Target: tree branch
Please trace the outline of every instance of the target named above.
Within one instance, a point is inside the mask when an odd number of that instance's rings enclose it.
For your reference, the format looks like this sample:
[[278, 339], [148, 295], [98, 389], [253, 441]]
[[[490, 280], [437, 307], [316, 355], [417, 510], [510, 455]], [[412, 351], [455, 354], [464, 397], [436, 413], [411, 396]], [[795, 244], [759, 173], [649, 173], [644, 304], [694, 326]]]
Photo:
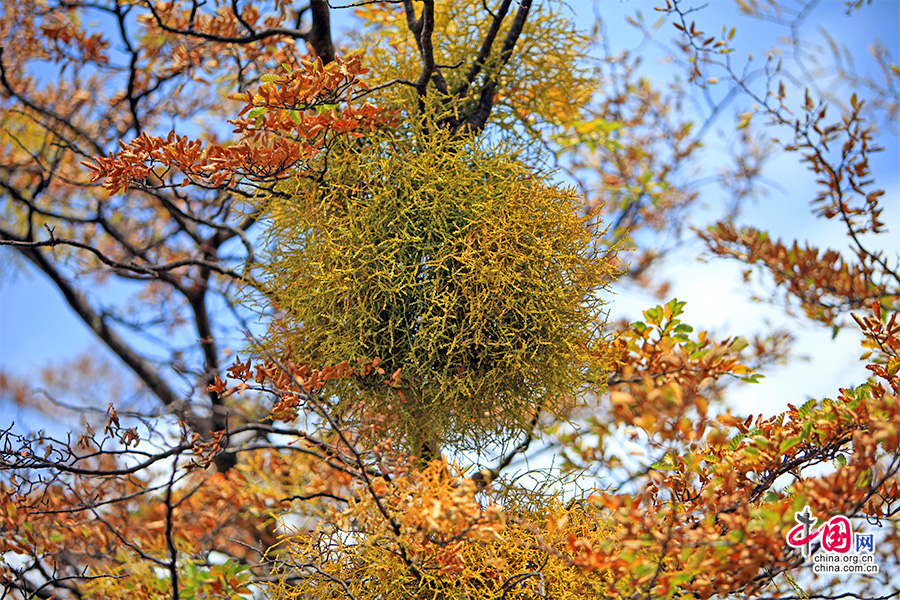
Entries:
[[307, 39], [315, 55], [321, 59], [323, 64], [327, 64], [335, 60], [335, 49], [333, 43], [330, 24], [330, 9], [327, 0], [311, 0], [309, 9], [310, 8], [312, 15], [312, 24]]
[[197, 266], [203, 269], [230, 277], [236, 280], [241, 280], [241, 275], [210, 261], [194, 259], [185, 259], [174, 261], [158, 266], [145, 266], [130, 262], [117, 261], [108, 257], [92, 246], [77, 241], [60, 238], [56, 238], [51, 230], [49, 239], [37, 241], [30, 241], [14, 238], [12, 233], [0, 231], [0, 246], [9, 246], [20, 250], [63, 245], [71, 246], [91, 252], [103, 263], [119, 271], [128, 271], [145, 276], [149, 279], [160, 279], [163, 274], [173, 270], [187, 266]]
[[434, 0], [425, 0], [419, 29], [418, 42], [423, 61], [421, 73], [416, 83], [417, 90], [420, 96], [424, 96], [428, 82], [431, 78], [435, 70], [434, 50], [432, 38], [434, 29]]
[[[155, 368], [139, 355], [113, 330], [107, 325], [102, 315], [92, 307], [82, 292], [75, 287], [72, 282], [66, 279], [38, 248], [26, 240], [20, 239], [8, 232], [0, 230], [0, 240], [18, 243], [10, 243], [28, 260], [47, 275], [60, 291], [68, 304], [82, 320], [144, 383], [153, 394], [167, 407], [177, 407], [181, 405], [182, 400], [161, 377]], [[43, 245], [56, 245], [55, 242]]]
[[291, 28], [275, 27], [253, 32], [243, 36], [232, 36], [208, 33], [196, 30], [193, 25], [193, 13], [190, 26], [186, 29], [179, 29], [164, 22], [151, 1], [146, 1], [146, 5], [159, 28], [169, 33], [187, 36], [214, 42], [236, 44], [249, 44], [273, 37], [281, 36], [309, 41], [310, 33]]
[[[103, 148], [86, 133], [85, 131], [74, 125], [67, 119], [45, 108], [39, 106], [35, 104], [15, 91], [6, 76], [6, 72], [2, 60], [4, 47], [0, 46], [0, 82], [10, 95], [20, 101], [23, 105], [41, 115], [55, 121], [64, 127], [70, 130], [91, 146], [94, 155], [99, 155], [104, 154]], [[78, 152], [85, 156], [90, 156], [90, 154], [79, 149]], [[51, 130], [56, 136], [60, 135], [48, 126], [47, 129]]]
[[532, 4], [532, 0], [521, 0], [518, 10], [505, 39], [498, 62], [497, 72], [490, 77], [482, 90], [479, 103], [476, 109], [465, 121], [463, 126], [467, 129], [473, 131], [480, 131], [486, 123], [493, 106], [495, 94], [499, 83], [498, 78], [504, 66], [508, 63], [518, 39], [522, 32]]
[[497, 12], [493, 17], [490, 28], [484, 39], [478, 54], [461, 86], [456, 92], [456, 96], [460, 98], [464, 97], [480, 72], [491, 53], [493, 45], [502, 23], [508, 12], [512, 0], [503, 0], [502, 4]]
[[416, 85], [420, 96], [424, 95], [428, 80], [432, 79], [437, 89], [442, 93], [447, 94], [448, 90], [446, 82], [436, 65], [434, 59], [432, 36], [434, 27], [434, 0], [425, 2], [422, 17], [416, 18], [414, 5], [412, 0], [404, 0], [403, 3], [408, 27], [414, 38], [423, 61], [422, 71]]

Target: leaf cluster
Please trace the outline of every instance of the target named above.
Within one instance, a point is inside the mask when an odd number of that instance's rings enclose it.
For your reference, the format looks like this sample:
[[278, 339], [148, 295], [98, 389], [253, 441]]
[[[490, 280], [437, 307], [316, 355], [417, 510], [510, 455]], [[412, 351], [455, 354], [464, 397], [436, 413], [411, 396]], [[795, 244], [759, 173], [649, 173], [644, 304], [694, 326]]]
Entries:
[[[580, 116], [596, 85], [594, 74], [585, 59], [589, 53], [590, 38], [568, 17], [569, 7], [555, 0], [526, 4], [529, 12], [524, 24], [505, 16], [517, 3], [504, 0], [493, 8], [478, 0], [466, 0], [447, 4], [434, 11], [432, 41], [436, 73], [428, 83], [427, 91], [440, 119], [457, 126], [464, 124], [490, 100], [490, 119], [486, 126], [493, 132], [520, 138], [524, 135], [543, 149], [548, 139], [544, 131], [568, 127]], [[373, 91], [371, 95], [381, 105], [401, 105], [412, 114], [417, 112], [416, 90], [413, 85], [421, 69], [421, 40], [408, 28], [408, 11], [392, 4], [374, 4], [361, 7], [356, 11], [367, 27], [353, 38], [355, 46], [362, 49], [366, 66], [371, 69], [369, 82]], [[513, 31], [521, 25], [521, 32]]]
[[604, 354], [602, 292], [612, 269], [595, 242], [594, 226], [579, 211], [575, 194], [526, 169], [508, 146], [493, 147], [476, 136], [455, 136], [443, 131], [374, 134], [361, 144], [350, 143], [331, 152], [326, 173], [316, 182], [299, 179], [282, 190], [290, 199], [271, 203], [269, 211], [274, 251], [262, 268], [267, 293], [284, 313], [267, 343], [312, 368], [379, 359], [378, 372], [337, 380], [323, 391], [338, 412], [388, 416], [388, 432], [419, 443], [450, 442], [478, 448], [487, 440], [502, 441], [523, 428], [542, 410], [561, 415]]
[[565, 598], [605, 598], [609, 585], [609, 575], [601, 571], [586, 573], [574, 557], [594, 544], [602, 544], [611, 526], [590, 504], [564, 506], [553, 495], [543, 498], [539, 514], [517, 514], [515, 508], [477, 499], [474, 481], [457, 474], [452, 466], [442, 461], [434, 461], [422, 469], [414, 469], [390, 481], [378, 477], [368, 486], [359, 486], [358, 500], [309, 531], [293, 530], [272, 553], [272, 562], [279, 582], [265, 588], [271, 597], [279, 599], [305, 598], [309, 593], [321, 598], [349, 596], [362, 600], [375, 599], [459, 600], [475, 597], [492, 600], [542, 597]]

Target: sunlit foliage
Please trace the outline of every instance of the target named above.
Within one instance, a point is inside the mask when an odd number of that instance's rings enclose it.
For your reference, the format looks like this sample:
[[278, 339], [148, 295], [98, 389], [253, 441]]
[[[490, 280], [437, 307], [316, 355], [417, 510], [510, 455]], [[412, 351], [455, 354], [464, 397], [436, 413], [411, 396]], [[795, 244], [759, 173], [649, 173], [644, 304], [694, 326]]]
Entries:
[[[16, 258], [6, 264], [42, 273], [110, 355], [99, 352], [0, 378], [2, 401], [46, 423], [38, 432], [0, 422], [0, 582], [3, 598], [312, 598], [440, 600], [538, 598], [894, 598], [900, 548], [900, 267], [884, 247], [890, 206], [873, 157], [896, 128], [900, 69], [880, 43], [871, 49], [885, 82], [851, 72], [838, 48], [832, 69], [810, 59], [802, 27], [817, 3], [738, 1], [738, 12], [788, 30], [795, 70], [774, 50], [760, 69], [740, 66], [731, 22], [705, 34], [703, 7], [672, 0], [659, 5], [654, 24], [639, 14], [627, 21], [645, 40], [634, 52], [611, 49], [602, 17], [591, 31], [564, 2], [522, 0], [368, 3], [202, 2], [32, 1], [5, 4], [0, 20], [0, 241]], [[738, 261], [776, 290], [768, 298], [813, 325], [861, 331], [869, 376], [820, 399], [786, 397], [776, 415], [729, 405], [732, 386], [755, 383], [774, 365], [792, 366], [792, 330], [749, 332], [747, 338], [696, 331], [653, 268], [692, 239], [711, 255]], [[808, 200], [814, 216], [841, 226], [850, 250], [807, 240], [777, 239], [746, 218], [745, 203], [762, 193], [766, 159], [796, 154], [818, 187]], [[816, 572], [786, 537], [806, 506], [821, 522], [837, 514], [880, 533], [870, 555], [882, 571], [837, 582]], [[717, 126], [735, 136], [730, 165], [710, 177], [703, 152]], [[627, 320], [607, 300], [628, 285], [662, 297]], [[675, 75], [667, 86], [642, 75], [641, 60], [650, 46], [663, 49]], [[715, 198], [703, 190], [714, 181], [728, 200], [706, 221]], [[360, 29], [339, 39], [332, 30], [339, 14]], [[873, 3], [847, 2], [842, 18], [855, 19]]]
[[263, 346], [311, 368], [378, 359], [374, 369], [323, 388], [334, 411], [382, 423], [385, 435], [414, 439], [413, 448], [426, 442], [483, 448], [486, 441], [503, 441], [531, 427], [539, 411], [560, 415], [589, 384], [602, 385], [601, 368], [605, 353], [601, 293], [611, 271], [590, 220], [578, 214], [578, 200], [572, 191], [550, 184], [547, 175], [531, 172], [517, 159], [515, 149], [490, 144], [476, 135], [456, 136], [415, 122], [411, 127], [333, 147], [321, 178], [281, 186], [282, 199], [269, 200], [274, 252], [266, 261], [262, 276], [268, 295], [286, 315]]

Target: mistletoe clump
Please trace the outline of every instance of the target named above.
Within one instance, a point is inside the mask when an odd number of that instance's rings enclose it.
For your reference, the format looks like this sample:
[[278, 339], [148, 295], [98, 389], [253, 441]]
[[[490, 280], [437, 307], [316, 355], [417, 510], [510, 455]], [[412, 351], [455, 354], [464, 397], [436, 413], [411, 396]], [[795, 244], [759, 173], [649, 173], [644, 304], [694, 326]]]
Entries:
[[600, 295], [611, 269], [590, 218], [579, 213], [575, 192], [549, 183], [547, 175], [534, 173], [509, 146], [491, 146], [478, 136], [454, 134], [410, 126], [331, 149], [326, 169], [315, 182], [299, 178], [287, 189], [286, 200], [270, 203], [274, 252], [265, 270], [269, 293], [284, 313], [272, 336], [272, 342], [291, 355], [292, 362], [314, 369], [362, 364], [371, 368], [353, 370], [353, 377], [332, 378], [320, 391], [322, 397], [344, 413], [378, 417], [389, 432], [408, 442], [413, 452], [422, 452], [425, 444], [449, 443], [477, 450], [486, 442], [502, 442], [531, 423], [542, 409], [560, 415], [606, 352], [600, 329], [603, 319]]

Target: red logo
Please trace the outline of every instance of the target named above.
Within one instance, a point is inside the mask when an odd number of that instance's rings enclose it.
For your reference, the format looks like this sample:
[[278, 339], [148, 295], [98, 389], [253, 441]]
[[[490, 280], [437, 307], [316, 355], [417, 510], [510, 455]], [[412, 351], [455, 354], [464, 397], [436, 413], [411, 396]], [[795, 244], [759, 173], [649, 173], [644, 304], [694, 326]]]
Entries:
[[789, 531], [787, 538], [788, 544], [792, 547], [803, 547], [807, 555], [809, 544], [821, 535], [821, 546], [827, 551], [844, 554], [851, 550], [853, 538], [850, 520], [844, 516], [835, 516], [818, 528], [813, 529], [817, 519], [811, 515], [808, 506], [804, 511], [794, 516], [799, 523]]

